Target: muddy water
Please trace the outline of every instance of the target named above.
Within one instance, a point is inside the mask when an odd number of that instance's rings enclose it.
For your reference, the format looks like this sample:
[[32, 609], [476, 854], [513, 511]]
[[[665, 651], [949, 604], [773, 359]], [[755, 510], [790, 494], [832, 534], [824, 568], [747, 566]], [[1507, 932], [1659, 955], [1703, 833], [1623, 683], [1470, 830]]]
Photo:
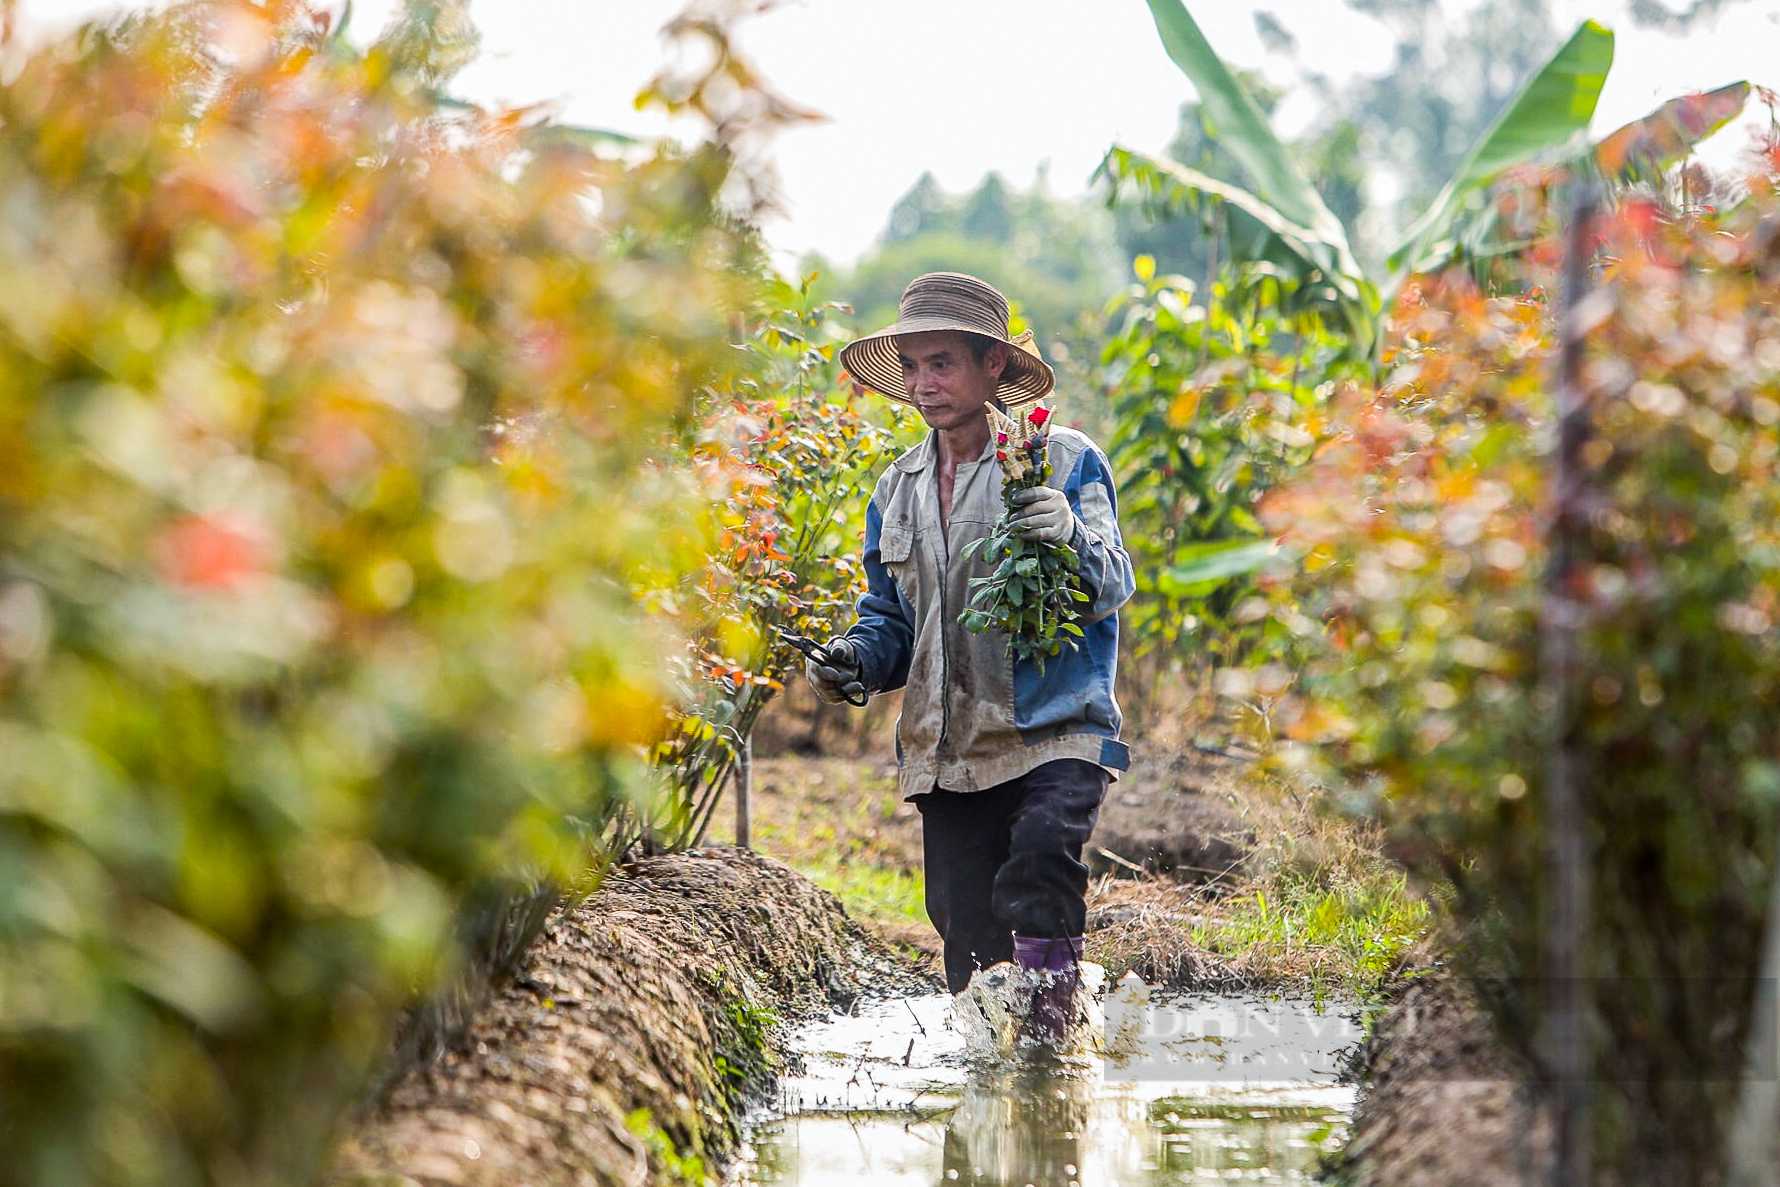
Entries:
[[805, 1072], [784, 1081], [777, 1106], [753, 1119], [749, 1147], [729, 1180], [733, 1187], [958, 1183], [983, 1187], [1149, 1187], [1212, 1182], [1310, 1184], [1321, 1152], [1340, 1145], [1353, 1104], [1353, 1090], [1337, 1082], [1338, 1059], [1359, 1037], [1352, 1006], [1292, 999], [1221, 995], [1160, 997], [1131, 980], [1113, 989], [1095, 1026], [1097, 1052], [1083, 1051], [1061, 1058], [1035, 1050], [999, 1046], [974, 1019], [952, 1019], [951, 998], [943, 994], [862, 1005], [854, 1017], [835, 1017], [808, 1027], [797, 1038]]

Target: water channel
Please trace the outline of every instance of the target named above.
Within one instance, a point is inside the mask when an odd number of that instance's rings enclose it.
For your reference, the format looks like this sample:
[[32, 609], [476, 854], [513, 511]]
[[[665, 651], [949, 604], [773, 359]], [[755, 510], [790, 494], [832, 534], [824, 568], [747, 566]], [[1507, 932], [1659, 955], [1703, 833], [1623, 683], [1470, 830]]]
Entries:
[[1353, 1004], [1246, 995], [1162, 995], [1130, 977], [1106, 995], [1084, 1048], [1062, 1057], [1012, 1047], [1004, 1020], [955, 1013], [946, 993], [861, 1004], [853, 1016], [835, 1016], [803, 1028], [795, 1043], [804, 1071], [783, 1081], [776, 1105], [751, 1120], [748, 1146], [729, 1180], [731, 1187], [874, 1187], [909, 1184], [979, 1187], [1154, 1187], [1207, 1183], [1302, 1184], [1313, 1182], [1320, 1155], [1342, 1143], [1355, 1096], [1352, 1088], [1339, 1082], [1340, 1058], [1360, 1037]]

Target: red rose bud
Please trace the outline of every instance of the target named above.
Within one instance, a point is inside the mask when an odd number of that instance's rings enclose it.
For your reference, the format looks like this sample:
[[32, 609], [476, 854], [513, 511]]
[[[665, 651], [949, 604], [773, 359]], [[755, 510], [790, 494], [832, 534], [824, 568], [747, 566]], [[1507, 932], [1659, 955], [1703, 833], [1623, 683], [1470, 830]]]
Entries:
[[1029, 420], [1036, 426], [1042, 427], [1048, 419], [1052, 411], [1043, 407], [1037, 407], [1029, 415]]
[[1007, 461], [1007, 453], [1003, 450], [996, 450], [996, 456], [998, 460], [1003, 462]]
[[1003, 433], [997, 433], [997, 443], [1004, 445], [1007, 443], [1008, 439], [1007, 434]]

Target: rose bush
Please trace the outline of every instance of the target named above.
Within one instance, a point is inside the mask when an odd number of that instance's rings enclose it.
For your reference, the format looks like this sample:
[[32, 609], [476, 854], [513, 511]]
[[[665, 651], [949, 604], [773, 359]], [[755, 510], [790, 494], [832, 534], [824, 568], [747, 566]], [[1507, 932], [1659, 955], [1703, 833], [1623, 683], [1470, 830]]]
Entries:
[[887, 401], [866, 395], [841, 374], [835, 359], [842, 338], [829, 319], [838, 306], [812, 297], [813, 276], [796, 286], [769, 280], [744, 349], [747, 367], [706, 393], [677, 462], [699, 476], [710, 512], [706, 555], [661, 602], [679, 615], [691, 645], [675, 662], [675, 712], [653, 752], [662, 791], [635, 820], [635, 836], [652, 846], [681, 847], [701, 836], [740, 763], [756, 720], [802, 659], [780, 637], [781, 630], [823, 639], [845, 627], [854, 601], [864, 590], [864, 572], [856, 558], [864, 529], [865, 491], [894, 441]]
[[[1264, 522], [1285, 538], [1296, 573], [1278, 621], [1305, 642], [1301, 684], [1274, 704], [1273, 721], [1284, 737], [1309, 746], [1348, 809], [1384, 823], [1397, 856], [1430, 884], [1449, 888], [1455, 960], [1475, 977], [1505, 1039], [1535, 1073], [1541, 1070], [1542, 946], [1554, 903], [1545, 852], [1553, 748], [1567, 746], [1586, 825], [1585, 969], [1599, 1182], [1651, 1174], [1670, 1182], [1713, 1182], [1741, 1065], [1780, 820], [1780, 751], [1771, 728], [1780, 700], [1780, 317], [1773, 298], [1780, 202], [1764, 176], [1744, 203], [1727, 212], [1628, 198], [1592, 229], [1592, 287], [1569, 316], [1585, 345], [1579, 380], [1589, 434], [1580, 455], [1580, 539], [1554, 596], [1540, 581], [1550, 556], [1558, 311], [1552, 298], [1561, 242], [1539, 188], [1522, 189], [1519, 215], [1541, 245], [1527, 257], [1526, 291], [1492, 298], [1460, 278], [1425, 281], [1405, 293], [1382, 389], [1346, 388], [1331, 406], [1329, 428], [1306, 472], [1265, 499]], [[1579, 659], [1563, 687], [1542, 679], [1542, 630], [1570, 632]], [[1231, 673], [1229, 685], [1285, 687], [1289, 674]]]
[[[515, 877], [568, 879], [601, 859], [601, 837], [644, 778], [643, 754], [671, 692], [658, 661], [674, 644], [633, 595], [640, 562], [666, 572], [699, 556], [687, 484], [663, 480], [655, 446], [732, 367], [727, 313], [753, 299], [752, 249], [714, 199], [735, 170], [730, 139], [615, 156], [531, 116], [439, 105], [433, 96], [465, 46], [449, 5], [422, 4], [361, 53], [305, 3], [218, 0], [28, 46], [0, 35], [0, 805], [0, 1185], [310, 1183], [338, 1121], [364, 1091], [400, 1008], [453, 967], [450, 932], [466, 901]], [[746, 106], [760, 94], [722, 53], [723, 95]], [[729, 138], [763, 127], [711, 108]], [[680, 103], [701, 103], [697, 79], [672, 90]], [[721, 20], [693, 32], [721, 40]]]

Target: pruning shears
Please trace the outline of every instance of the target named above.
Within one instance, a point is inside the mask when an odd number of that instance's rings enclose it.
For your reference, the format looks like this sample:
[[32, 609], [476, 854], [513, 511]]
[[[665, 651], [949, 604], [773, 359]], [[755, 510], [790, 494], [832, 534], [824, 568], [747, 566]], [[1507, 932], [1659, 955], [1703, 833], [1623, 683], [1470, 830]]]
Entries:
[[[781, 639], [815, 662], [839, 670], [844, 670], [854, 665], [837, 663], [827, 650], [813, 639], [790, 632], [781, 628], [777, 630]], [[843, 687], [842, 694], [847, 703], [856, 707], [863, 707], [869, 702], [869, 695], [859, 680], [855, 679]]]

